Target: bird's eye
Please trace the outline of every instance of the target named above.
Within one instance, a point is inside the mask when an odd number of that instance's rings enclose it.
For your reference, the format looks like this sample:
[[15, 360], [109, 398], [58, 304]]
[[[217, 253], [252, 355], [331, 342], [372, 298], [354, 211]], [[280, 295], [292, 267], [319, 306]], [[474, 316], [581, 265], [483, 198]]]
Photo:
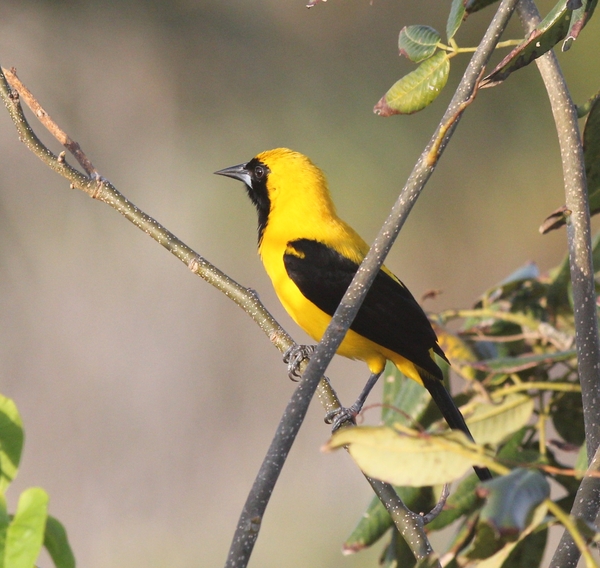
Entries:
[[257, 165], [254, 169], [254, 173], [255, 177], [259, 182], [266, 174], [266, 168], [261, 165]]

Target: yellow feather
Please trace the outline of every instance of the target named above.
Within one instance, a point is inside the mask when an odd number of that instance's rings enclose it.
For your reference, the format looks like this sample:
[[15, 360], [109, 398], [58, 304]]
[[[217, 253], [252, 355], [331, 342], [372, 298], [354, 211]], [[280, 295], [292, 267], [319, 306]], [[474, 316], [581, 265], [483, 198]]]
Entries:
[[[325, 176], [305, 155], [283, 148], [262, 152], [256, 158], [270, 169], [267, 181], [270, 211], [259, 249], [265, 269], [283, 306], [296, 323], [316, 341], [320, 340], [332, 318], [304, 297], [296, 285], [289, 277], [283, 259], [289, 242], [298, 239], [311, 239], [323, 243], [359, 265], [370, 248], [355, 230], [337, 216]], [[391, 360], [405, 375], [422, 384], [422, 380], [414, 364], [403, 357], [377, 344], [350, 329], [338, 350], [338, 354], [353, 359], [365, 361], [372, 373], [381, 373], [387, 360]], [[400, 282], [385, 266], [384, 271]]]

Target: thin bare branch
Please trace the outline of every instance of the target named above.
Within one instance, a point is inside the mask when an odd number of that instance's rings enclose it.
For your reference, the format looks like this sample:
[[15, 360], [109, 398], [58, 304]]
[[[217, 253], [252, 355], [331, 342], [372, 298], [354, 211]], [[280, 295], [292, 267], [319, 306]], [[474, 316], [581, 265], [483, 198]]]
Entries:
[[83, 152], [78, 143], [74, 141], [58, 126], [16, 75], [16, 70], [13, 66], [10, 70], [2, 69], [3, 73], [10, 84], [19, 94], [38, 119], [55, 138], [70, 151], [90, 177], [95, 178], [99, 175], [91, 162]]
[[[0, 94], [17, 128], [20, 138], [35, 155], [69, 181], [72, 188], [80, 189], [92, 197], [110, 205], [186, 264], [189, 269], [222, 292], [242, 308], [259, 326], [269, 339], [282, 353], [295, 343], [263, 305], [254, 291], [241, 286], [180, 240], [173, 234], [130, 202], [109, 182], [99, 175], [78, 144], [71, 139], [47, 114], [33, 95], [15, 75], [14, 70], [10, 71], [12, 90], [9, 86], [0, 67]], [[298, 400], [304, 400], [303, 390], [305, 386], [302, 382], [292, 397], [285, 411], [273, 440], [257, 476], [245, 506], [234, 538], [244, 548], [246, 542], [254, 544], [265, 508], [294, 438], [303, 418], [297, 411]], [[26, 120], [18, 99], [23, 98], [42, 124], [75, 155], [90, 177], [86, 176], [66, 163], [64, 151], [56, 156], [40, 141]], [[374, 486], [400, 531], [404, 530], [413, 514], [402, 502], [391, 485], [378, 481]], [[327, 415], [340, 407], [340, 402], [327, 377], [322, 377], [317, 390], [317, 396]], [[300, 421], [290, 429], [290, 421]], [[373, 486], [374, 481], [367, 478]]]

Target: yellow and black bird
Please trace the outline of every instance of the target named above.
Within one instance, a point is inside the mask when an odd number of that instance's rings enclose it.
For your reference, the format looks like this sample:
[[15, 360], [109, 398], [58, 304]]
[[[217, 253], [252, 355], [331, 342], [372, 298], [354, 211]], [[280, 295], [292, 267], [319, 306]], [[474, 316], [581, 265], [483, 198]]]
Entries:
[[[242, 181], [258, 212], [258, 251], [279, 299], [290, 316], [316, 341], [320, 340], [369, 247], [351, 227], [337, 216], [324, 173], [304, 155], [285, 148], [279, 148], [261, 153], [246, 163], [224, 169], [214, 173]], [[391, 361], [400, 371], [426, 388], [451, 428], [460, 430], [472, 438], [462, 415], [444, 386], [442, 372], [434, 360], [434, 353], [447, 361], [428, 318], [410, 292], [398, 278], [384, 266], [379, 272], [345, 338], [337, 351], [340, 355], [366, 362], [372, 375], [355, 404], [345, 411], [344, 417], [353, 417], [359, 412], [369, 392], [383, 371], [387, 360]], [[491, 479], [491, 473], [484, 468], [475, 468], [481, 480]]]

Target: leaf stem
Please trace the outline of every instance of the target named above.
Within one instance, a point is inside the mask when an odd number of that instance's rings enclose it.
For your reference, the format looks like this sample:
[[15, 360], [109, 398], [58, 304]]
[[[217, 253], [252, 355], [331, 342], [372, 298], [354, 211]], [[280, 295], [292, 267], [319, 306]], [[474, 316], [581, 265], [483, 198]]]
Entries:
[[518, 384], [503, 387], [503, 388], [495, 391], [490, 395], [492, 399], [499, 398], [513, 393], [534, 390], [564, 392], [581, 392], [581, 388], [580, 385], [572, 383], [564, 383], [544, 382], [535, 381], [531, 382], [525, 382]]
[[[438, 41], [437, 48], [448, 52], [450, 57], [462, 53], [474, 53], [477, 49], [477, 47], [459, 47], [455, 40], [452, 38], [449, 42], [450, 46]], [[524, 40], [520, 39], [514, 39], [512, 40], [507, 40], [497, 43], [496, 49], [498, 49], [515, 46], [520, 44]]]

